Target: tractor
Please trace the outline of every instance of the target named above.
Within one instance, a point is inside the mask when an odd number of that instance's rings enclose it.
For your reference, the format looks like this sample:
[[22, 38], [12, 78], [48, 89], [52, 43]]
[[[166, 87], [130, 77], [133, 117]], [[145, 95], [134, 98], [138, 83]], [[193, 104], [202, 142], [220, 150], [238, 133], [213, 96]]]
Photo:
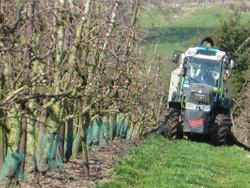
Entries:
[[168, 139], [183, 138], [191, 139], [196, 137], [209, 139], [213, 145], [219, 146], [222, 145], [226, 145], [227, 136], [231, 128], [230, 115], [230, 108], [232, 87], [228, 79], [230, 75], [230, 69], [236, 69], [237, 63], [237, 58], [228, 56], [225, 51], [220, 51], [218, 47], [214, 46], [214, 42], [211, 37], [205, 35], [198, 43], [197, 47], [191, 47], [186, 52], [174, 51], [172, 59], [172, 63], [178, 63], [181, 56], [180, 66], [171, 73], [168, 101], [168, 106], [164, 124], [158, 127], [159, 133]]

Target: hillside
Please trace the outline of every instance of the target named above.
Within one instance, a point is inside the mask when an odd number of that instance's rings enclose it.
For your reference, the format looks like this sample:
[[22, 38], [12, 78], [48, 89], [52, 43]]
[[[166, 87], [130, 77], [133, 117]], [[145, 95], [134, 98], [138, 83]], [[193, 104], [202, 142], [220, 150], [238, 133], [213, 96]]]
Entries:
[[[159, 41], [158, 48], [162, 53], [166, 53], [169, 56], [171, 56], [174, 50], [178, 50], [183, 51], [187, 50], [187, 48], [194, 45], [194, 43], [197, 43], [200, 38], [208, 33], [218, 22], [221, 17], [228, 17], [230, 13], [227, 8], [219, 7], [213, 8], [215, 7], [210, 7], [206, 8], [198, 8], [191, 10], [193, 13], [186, 17], [182, 17], [179, 21], [173, 21], [173, 23], [168, 23], [163, 16], [161, 11], [156, 12], [158, 11], [151, 10], [151, 11], [155, 13], [149, 16], [143, 16], [140, 20], [140, 24], [142, 28], [147, 30], [148, 34], [147, 33], [146, 41], [153, 47]], [[242, 23], [246, 23], [250, 18], [250, 14], [243, 13], [241, 16]]]

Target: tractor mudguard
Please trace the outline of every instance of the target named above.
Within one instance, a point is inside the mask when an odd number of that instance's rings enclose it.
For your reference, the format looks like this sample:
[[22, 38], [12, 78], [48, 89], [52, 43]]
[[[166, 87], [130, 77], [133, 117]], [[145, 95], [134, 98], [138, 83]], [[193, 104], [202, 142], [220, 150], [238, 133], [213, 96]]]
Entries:
[[184, 125], [183, 132], [197, 133], [206, 134], [208, 133], [209, 115], [209, 112], [207, 112], [199, 110], [189, 110], [189, 109], [185, 111]]
[[168, 104], [169, 104], [169, 108], [175, 108], [179, 110], [180, 112], [181, 108], [181, 103], [179, 102], [169, 101]]
[[229, 98], [225, 98], [223, 103], [223, 107], [231, 108], [230, 107], [231, 103], [231, 99]]
[[229, 115], [230, 111], [229, 107], [225, 106], [216, 106], [216, 114], [222, 114]]
[[169, 92], [168, 101], [172, 101], [176, 100], [174, 99], [176, 95], [176, 93], [178, 90], [180, 78], [180, 68], [175, 69], [173, 72], [172, 70], [170, 84]]

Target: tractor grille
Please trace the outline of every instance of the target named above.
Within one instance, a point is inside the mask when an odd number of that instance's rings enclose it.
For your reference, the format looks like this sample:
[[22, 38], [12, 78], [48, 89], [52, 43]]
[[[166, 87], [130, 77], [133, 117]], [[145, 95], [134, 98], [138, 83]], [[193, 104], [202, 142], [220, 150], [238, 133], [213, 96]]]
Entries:
[[188, 89], [187, 92], [187, 102], [188, 102], [196, 104], [212, 105], [214, 101], [214, 91], [212, 86], [204, 84], [198, 83], [192, 83]]

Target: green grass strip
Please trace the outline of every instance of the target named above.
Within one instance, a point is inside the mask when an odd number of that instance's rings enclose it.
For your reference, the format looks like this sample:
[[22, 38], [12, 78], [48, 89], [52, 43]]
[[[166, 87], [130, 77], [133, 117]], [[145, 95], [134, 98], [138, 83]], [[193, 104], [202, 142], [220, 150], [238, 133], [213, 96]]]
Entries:
[[122, 160], [118, 166], [110, 171], [114, 176], [115, 178], [106, 183], [100, 183], [96, 185], [96, 187], [107, 188], [117, 188], [122, 187], [155, 188], [165, 187], [174, 188], [202, 188], [200, 187], [207, 188], [231, 188], [250, 187], [249, 168], [250, 170], [250, 160], [247, 156], [247, 152], [241, 148], [236, 146], [226, 147], [217, 147], [204, 143], [200, 143], [183, 140], [177, 140], [169, 141], [160, 136], [151, 136], [146, 139], [146, 143], [136, 148], [129, 150], [126, 159]]

